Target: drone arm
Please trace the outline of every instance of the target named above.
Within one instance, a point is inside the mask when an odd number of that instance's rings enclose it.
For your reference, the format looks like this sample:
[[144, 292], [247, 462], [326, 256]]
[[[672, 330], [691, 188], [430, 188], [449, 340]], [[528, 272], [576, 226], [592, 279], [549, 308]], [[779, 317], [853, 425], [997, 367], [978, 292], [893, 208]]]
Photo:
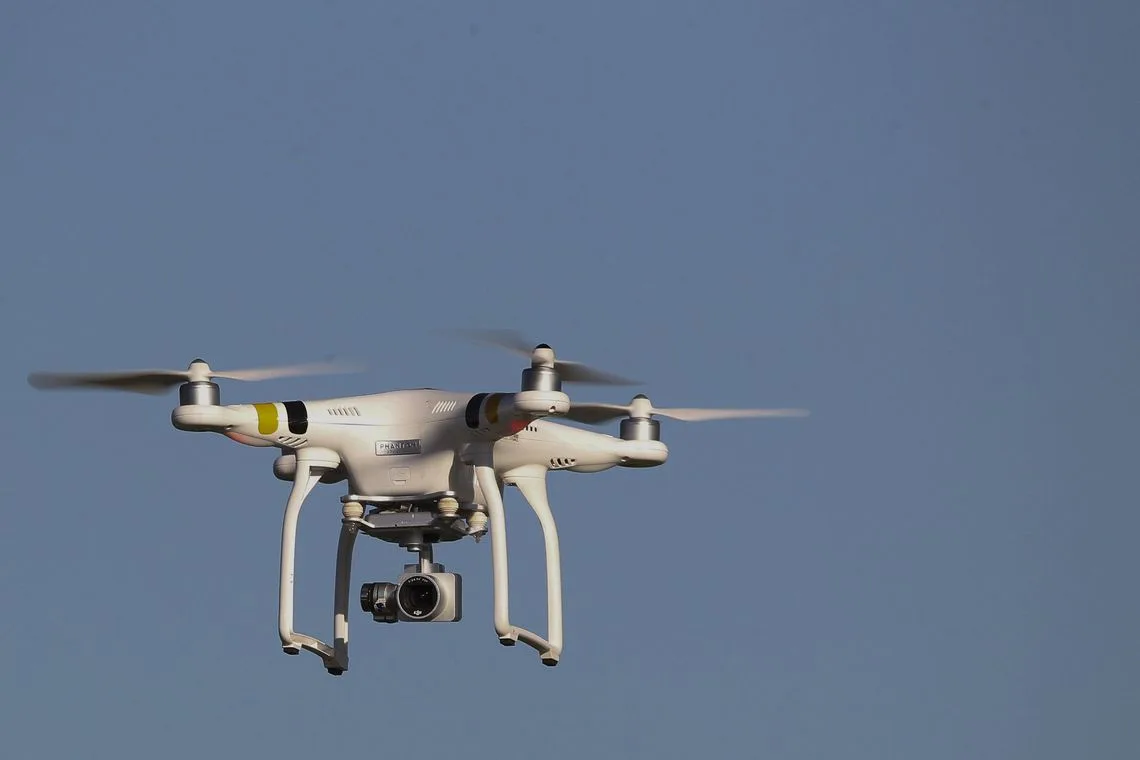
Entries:
[[184, 404], [174, 408], [171, 414], [171, 421], [174, 427], [182, 431], [221, 432], [234, 428], [251, 432], [256, 429], [257, 420], [254, 407], [246, 405], [223, 406], [208, 404]]
[[[561, 653], [561, 601], [560, 584], [555, 598], [558, 606], [557, 614], [551, 616], [551, 635], [554, 641], [548, 641], [532, 631], [512, 625], [509, 619], [509, 579], [504, 506], [495, 470], [490, 463], [482, 462], [475, 465], [476, 478], [488, 507], [492, 548], [492, 564], [494, 592], [494, 626], [501, 643], [511, 646], [517, 639], [538, 650], [544, 664], [556, 665]], [[551, 556], [549, 552], [553, 522], [552, 518], [549, 523], [543, 522], [544, 533], [547, 537], [549, 571]], [[553, 533], [554, 561], [557, 562], [557, 536]], [[553, 582], [548, 572], [548, 585]], [[558, 581], [557, 570], [553, 580]], [[552, 600], [550, 610], [554, 609]]]
[[514, 393], [478, 393], [469, 400], [465, 415], [467, 425], [489, 438], [499, 438], [511, 435], [534, 420], [547, 416], [566, 414], [570, 408], [569, 397], [560, 391], [533, 390]]

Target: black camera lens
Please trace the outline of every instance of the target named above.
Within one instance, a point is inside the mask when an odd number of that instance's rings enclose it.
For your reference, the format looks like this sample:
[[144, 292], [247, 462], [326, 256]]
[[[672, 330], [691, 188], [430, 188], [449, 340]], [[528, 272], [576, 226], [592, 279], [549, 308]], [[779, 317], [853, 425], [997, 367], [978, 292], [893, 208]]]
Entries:
[[392, 603], [395, 592], [395, 584], [382, 582], [364, 583], [360, 590], [360, 602], [362, 610], [373, 615], [374, 620], [378, 622], [396, 622], [397, 615]]
[[373, 611], [373, 601], [375, 597], [374, 587], [379, 584], [371, 583], [366, 583], [361, 586], [360, 593], [360, 602], [362, 610], [369, 613]]
[[411, 618], [426, 618], [435, 611], [440, 601], [440, 592], [435, 582], [430, 576], [422, 575], [416, 575], [408, 578], [401, 584], [398, 593], [398, 603], [402, 611]]

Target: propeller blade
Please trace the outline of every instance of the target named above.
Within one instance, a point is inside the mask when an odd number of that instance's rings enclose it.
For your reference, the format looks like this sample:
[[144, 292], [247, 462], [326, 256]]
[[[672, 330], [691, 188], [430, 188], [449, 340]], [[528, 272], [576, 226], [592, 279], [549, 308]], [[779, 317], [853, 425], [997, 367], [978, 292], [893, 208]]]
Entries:
[[[536, 350], [539, 346], [529, 341], [517, 331], [496, 329], [460, 329], [446, 330], [447, 333], [471, 342], [480, 343], [503, 349], [521, 356], [533, 359]], [[595, 368], [582, 363], [555, 358], [554, 365], [562, 381], [576, 384], [628, 386], [642, 384], [638, 381]]]
[[152, 395], [159, 395], [188, 380], [190, 374], [185, 370], [138, 370], [130, 371], [87, 373], [63, 373], [41, 372], [31, 373], [28, 377], [28, 381], [31, 386], [40, 390], [85, 389], [117, 390]]
[[578, 362], [566, 361], [555, 359], [555, 367], [563, 381], [577, 384], [623, 386], [641, 385], [639, 381], [629, 379], [619, 375], [603, 371]]
[[533, 351], [535, 344], [528, 341], [519, 333], [513, 330], [469, 329], [459, 328], [445, 331], [449, 334], [466, 340], [470, 342], [481, 343], [503, 349], [529, 358]]
[[570, 409], [563, 417], [570, 420], [586, 424], [597, 425], [621, 418], [629, 415], [630, 410], [629, 406], [625, 405], [602, 403], [578, 403], [572, 401]]
[[357, 372], [362, 371], [363, 367], [358, 364], [346, 362], [324, 362], [228, 371], [215, 371], [211, 373], [213, 377], [242, 381], [258, 381], [289, 377], [334, 374]]
[[809, 412], [803, 409], [712, 409], [690, 408], [653, 408], [652, 414], [689, 422], [747, 418], [774, 418], [807, 416]]
[[809, 411], [801, 409], [716, 409], [694, 408], [654, 408], [645, 397], [638, 397], [633, 403], [624, 405], [620, 404], [586, 402], [582, 403], [572, 402], [570, 410], [563, 416], [568, 419], [586, 424], [597, 425], [627, 416], [661, 416], [688, 422], [694, 422], [733, 419], [766, 417], [771, 418], [808, 416]]
[[193, 380], [206, 380], [217, 378], [244, 381], [256, 381], [305, 375], [328, 374], [360, 371], [360, 365], [335, 362], [290, 365], [275, 367], [214, 372], [204, 361], [196, 359], [187, 370], [174, 370], [152, 369], [105, 372], [71, 373], [37, 372], [28, 375], [28, 382], [32, 387], [42, 390], [83, 389], [113, 390], [155, 395], [160, 395], [183, 383]]

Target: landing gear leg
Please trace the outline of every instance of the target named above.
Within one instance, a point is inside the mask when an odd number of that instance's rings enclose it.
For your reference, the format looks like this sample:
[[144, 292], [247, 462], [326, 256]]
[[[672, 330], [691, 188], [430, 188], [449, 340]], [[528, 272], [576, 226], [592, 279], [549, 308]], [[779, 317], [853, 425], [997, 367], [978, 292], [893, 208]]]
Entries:
[[[347, 624], [348, 590], [352, 552], [356, 535], [356, 525], [347, 520], [343, 523], [338, 548], [336, 580], [334, 599], [334, 647], [316, 638], [294, 630], [294, 585], [296, 532], [301, 506], [324, 472], [336, 468], [341, 460], [335, 452], [317, 448], [304, 448], [297, 452], [297, 468], [292, 489], [287, 502], [283, 521], [279, 586], [279, 633], [284, 653], [292, 655], [299, 654], [302, 649], [319, 655], [330, 674], [339, 675], [347, 669]], [[348, 518], [349, 504], [345, 504], [345, 513]]]
[[548, 640], [531, 631], [511, 624], [509, 618], [509, 581], [506, 536], [505, 513], [498, 481], [492, 466], [488, 464], [477, 464], [475, 468], [477, 479], [488, 509], [492, 544], [492, 565], [494, 584], [494, 625], [501, 644], [511, 646], [519, 640], [537, 650], [544, 664], [557, 665], [562, 649], [562, 619], [560, 565], [557, 533], [545, 496], [545, 485], [540, 489], [529, 480], [524, 492], [539, 517], [543, 529], [547, 553], [548, 609]]

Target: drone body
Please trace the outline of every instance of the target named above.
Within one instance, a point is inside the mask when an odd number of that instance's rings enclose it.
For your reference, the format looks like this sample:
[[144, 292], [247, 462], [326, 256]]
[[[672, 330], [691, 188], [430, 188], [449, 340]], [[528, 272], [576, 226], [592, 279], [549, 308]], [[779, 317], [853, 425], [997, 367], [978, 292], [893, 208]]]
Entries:
[[499, 477], [523, 466], [591, 473], [616, 466], [647, 467], [664, 463], [669, 453], [665, 444], [655, 440], [626, 440], [541, 419], [569, 408], [566, 394], [536, 391], [516, 393], [461, 393], [419, 388], [343, 398], [219, 406], [182, 404], [172, 412], [172, 424], [182, 430], [219, 432], [244, 445], [281, 448], [285, 453], [274, 462], [274, 473], [283, 480], [294, 480], [297, 451], [310, 447], [331, 449], [339, 455], [340, 465], [321, 479], [325, 483], [347, 481], [349, 493], [388, 497], [411, 497], [451, 490], [461, 502], [479, 503], [472, 462], [464, 453], [490, 442]]
[[[552, 469], [588, 473], [619, 467], [647, 468], [665, 464], [669, 450], [660, 439], [659, 415], [687, 421], [803, 415], [800, 410], [739, 410], [657, 409], [641, 394], [626, 405], [571, 402], [561, 383], [631, 384], [623, 379], [573, 362], [558, 361], [545, 343], [530, 349], [521, 341], [496, 333], [490, 341], [531, 357], [531, 366], [524, 370], [518, 392], [454, 392], [426, 388], [329, 399], [222, 405], [215, 377], [249, 381], [340, 369], [324, 365], [217, 373], [198, 358], [187, 369], [75, 374], [32, 374], [28, 381], [37, 388], [101, 388], [158, 394], [179, 385], [179, 404], [170, 415], [177, 430], [219, 433], [243, 445], [279, 449], [272, 473], [292, 485], [282, 525], [278, 628], [283, 651], [292, 655], [304, 650], [317, 654], [330, 674], [340, 675], [348, 668], [348, 618], [351, 565], [356, 538], [361, 533], [417, 552], [419, 563], [406, 566], [397, 583], [366, 583], [360, 589], [360, 605], [378, 622], [454, 622], [461, 618], [461, 578], [434, 561], [435, 545], [491, 533], [495, 631], [502, 645], [524, 642], [538, 651], [543, 664], [556, 665], [562, 653], [561, 570], [557, 530], [547, 497], [546, 478]], [[292, 628], [296, 531], [301, 505], [318, 483], [333, 484], [346, 483], [335, 571], [333, 637], [331, 645]], [[545, 637], [510, 622], [506, 535], [503, 487], [516, 486], [538, 517], [544, 536], [547, 584], [547, 633]], [[556, 417], [593, 425], [621, 418], [619, 437], [555, 422]]]

